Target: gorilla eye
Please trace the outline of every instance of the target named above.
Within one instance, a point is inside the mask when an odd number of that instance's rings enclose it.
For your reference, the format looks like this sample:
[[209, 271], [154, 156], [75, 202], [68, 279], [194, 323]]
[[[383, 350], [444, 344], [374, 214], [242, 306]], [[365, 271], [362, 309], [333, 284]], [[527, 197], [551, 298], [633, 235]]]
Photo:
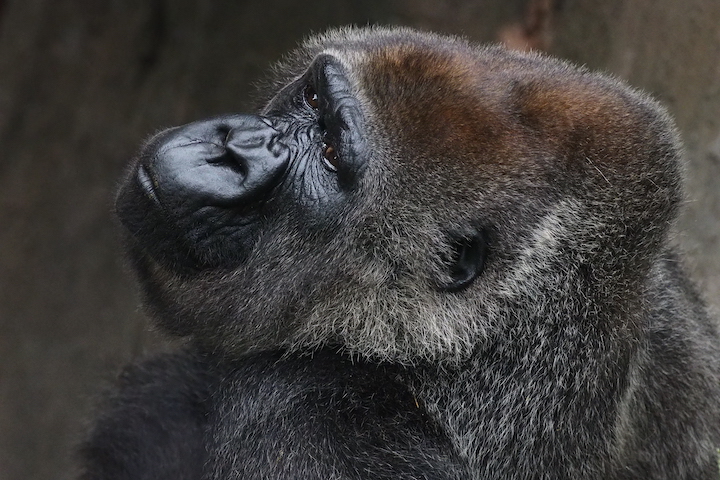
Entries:
[[327, 169], [333, 172], [337, 172], [338, 170], [340, 161], [339, 160], [336, 149], [325, 140], [323, 143], [323, 148], [324, 164]]
[[319, 109], [319, 98], [317, 93], [311, 85], [307, 85], [304, 90], [304, 99], [308, 106], [315, 110]]

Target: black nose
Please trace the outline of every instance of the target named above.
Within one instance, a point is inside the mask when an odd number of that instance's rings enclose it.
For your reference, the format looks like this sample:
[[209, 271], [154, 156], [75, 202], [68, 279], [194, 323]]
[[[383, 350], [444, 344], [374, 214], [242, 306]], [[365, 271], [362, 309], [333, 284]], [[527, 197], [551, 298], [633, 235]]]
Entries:
[[[234, 115], [220, 117], [166, 130], [153, 138], [141, 152], [116, 198], [116, 213], [137, 245], [163, 264], [178, 269], [238, 261], [249, 251], [255, 238], [253, 232], [258, 226], [259, 210], [269, 191], [280, 182], [289, 162], [289, 147], [281, 142], [282, 136], [267, 119], [252, 115]], [[224, 235], [231, 230], [234, 235]]]
[[233, 207], [254, 200], [273, 187], [286, 168], [289, 157], [289, 149], [279, 141], [279, 134], [266, 119], [253, 115], [232, 115], [193, 123], [166, 131], [150, 142], [141, 156], [143, 160], [138, 167], [139, 180], [160, 203], [171, 208], [182, 205], [198, 208], [204, 206]]

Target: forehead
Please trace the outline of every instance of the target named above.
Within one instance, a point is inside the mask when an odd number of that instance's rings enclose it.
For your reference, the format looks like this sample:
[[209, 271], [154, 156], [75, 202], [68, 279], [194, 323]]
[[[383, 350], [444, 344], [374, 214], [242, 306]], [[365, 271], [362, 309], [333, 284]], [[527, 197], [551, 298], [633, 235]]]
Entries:
[[[525, 169], [532, 163], [532, 150], [542, 149], [543, 157], [554, 156], [559, 158], [580, 147], [589, 151], [599, 146], [599, 139], [621, 138], [647, 116], [646, 101], [611, 79], [575, 68], [563, 62], [538, 55], [509, 51], [497, 46], [479, 47], [460, 39], [406, 30], [361, 29], [336, 31], [314, 39], [306, 45], [306, 65], [321, 53], [332, 55], [344, 66], [377, 135], [384, 137], [392, 147], [383, 151], [392, 153], [392, 148], [404, 149], [397, 161], [445, 166], [449, 163], [502, 164], [509, 168]], [[611, 143], [618, 148], [623, 147], [621, 139]], [[603, 155], [605, 161], [613, 156]]]
[[422, 159], [441, 159], [445, 162], [468, 160], [491, 160], [485, 153], [494, 148], [498, 154], [510, 127], [508, 112], [504, 103], [514, 70], [502, 50], [473, 49], [463, 42], [450, 39], [411, 36], [383, 38], [359, 44], [349, 44], [343, 49], [333, 46], [323, 51], [340, 59], [356, 83], [357, 92], [376, 124], [382, 125], [383, 133], [394, 140], [398, 146], [414, 152], [399, 157], [417, 162]]
[[337, 57], [359, 82], [364, 89], [374, 89], [378, 93], [385, 89], [411, 88], [417, 90], [423, 88], [461, 86], [478, 73], [477, 64], [481, 57], [467, 43], [454, 39], [403, 31], [361, 36], [350, 35], [344, 42], [331, 42], [319, 51]]

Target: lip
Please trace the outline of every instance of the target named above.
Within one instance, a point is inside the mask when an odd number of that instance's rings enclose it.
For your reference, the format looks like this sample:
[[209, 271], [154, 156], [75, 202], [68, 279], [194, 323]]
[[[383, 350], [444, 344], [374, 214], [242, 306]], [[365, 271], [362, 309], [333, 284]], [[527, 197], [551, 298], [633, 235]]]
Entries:
[[136, 178], [139, 185], [146, 196], [159, 205], [159, 199], [155, 191], [156, 188], [156, 184], [146, 166], [142, 165], [138, 166], [136, 174]]

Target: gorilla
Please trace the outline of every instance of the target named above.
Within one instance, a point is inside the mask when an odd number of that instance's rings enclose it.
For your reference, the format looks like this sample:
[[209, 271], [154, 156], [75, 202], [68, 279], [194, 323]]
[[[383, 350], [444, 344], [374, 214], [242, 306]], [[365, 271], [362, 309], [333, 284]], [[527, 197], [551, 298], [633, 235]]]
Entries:
[[129, 168], [115, 204], [149, 315], [162, 330], [184, 339], [173, 352], [156, 355], [123, 371], [81, 448], [85, 479], [717, 479], [720, 441], [720, 333], [684, 273], [670, 231], [683, 197], [681, 147], [671, 118], [655, 101], [618, 81], [553, 59], [401, 28], [338, 29], [309, 39], [272, 71], [256, 114], [231, 114], [161, 131], [147, 142]]

